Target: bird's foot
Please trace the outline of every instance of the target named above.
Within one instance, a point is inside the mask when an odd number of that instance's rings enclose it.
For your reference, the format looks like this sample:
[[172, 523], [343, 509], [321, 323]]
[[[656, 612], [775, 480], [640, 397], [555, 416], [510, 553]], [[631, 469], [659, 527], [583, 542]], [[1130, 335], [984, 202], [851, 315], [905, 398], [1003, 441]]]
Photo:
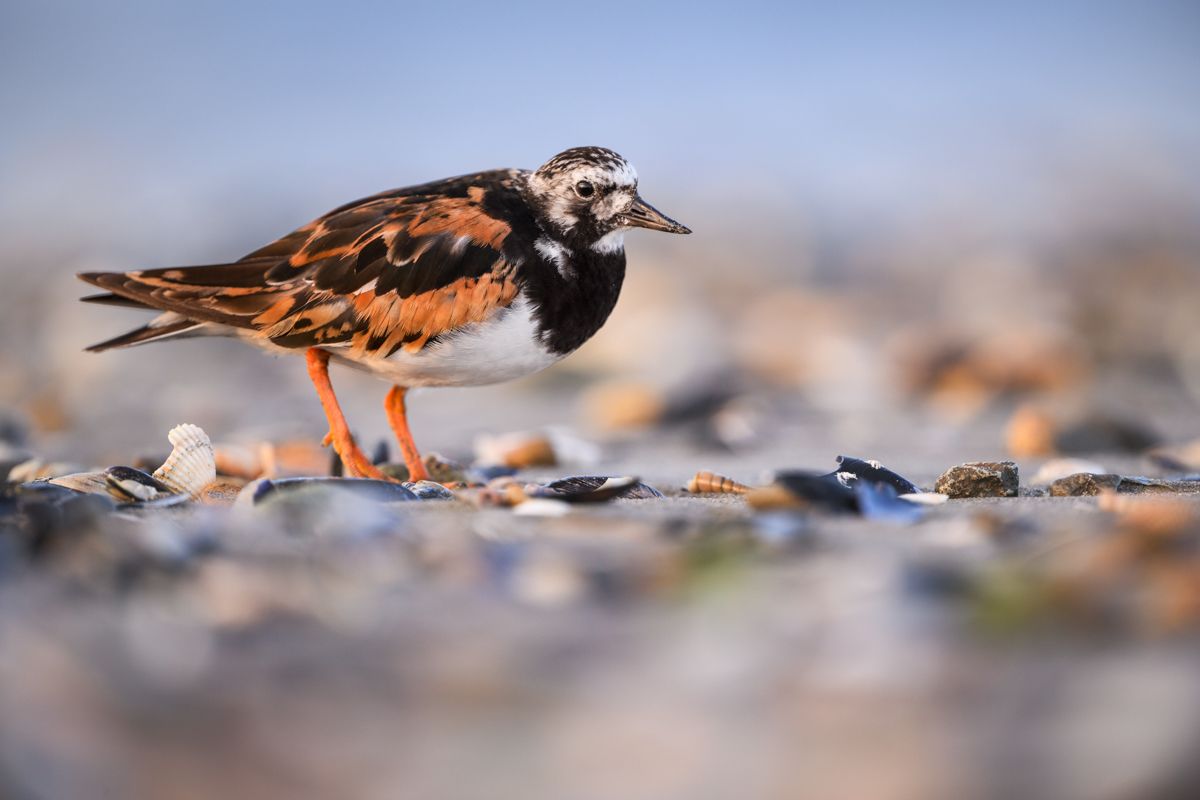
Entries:
[[358, 446], [351, 436], [340, 441], [331, 430], [322, 441], [322, 446], [328, 446], [332, 445], [342, 462], [345, 476], [355, 478], [367, 478], [392, 482], [401, 482], [396, 479], [387, 475], [371, 462]]

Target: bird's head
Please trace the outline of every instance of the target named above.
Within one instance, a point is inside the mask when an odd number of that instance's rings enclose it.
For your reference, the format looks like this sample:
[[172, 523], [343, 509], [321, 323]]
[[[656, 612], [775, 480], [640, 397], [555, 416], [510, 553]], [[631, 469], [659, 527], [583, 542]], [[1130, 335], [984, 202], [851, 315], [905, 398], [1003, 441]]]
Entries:
[[550, 234], [566, 242], [577, 242], [601, 248], [620, 249], [622, 232], [637, 227], [681, 234], [691, 233], [690, 229], [659, 212], [638, 195], [636, 170], [621, 156], [612, 150], [599, 147], [578, 147], [559, 153], [530, 175], [528, 185], [540, 221]]

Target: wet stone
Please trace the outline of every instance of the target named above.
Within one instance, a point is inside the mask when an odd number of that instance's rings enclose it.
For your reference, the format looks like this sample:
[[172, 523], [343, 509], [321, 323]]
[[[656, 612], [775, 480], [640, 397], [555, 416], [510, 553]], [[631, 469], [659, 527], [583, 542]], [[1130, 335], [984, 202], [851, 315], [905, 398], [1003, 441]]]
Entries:
[[1089, 496], [1097, 495], [1106, 490], [1117, 491], [1122, 481], [1121, 476], [1113, 474], [1095, 474], [1086, 472], [1071, 475], [1052, 482], [1049, 487], [1049, 496], [1060, 497]]
[[1018, 496], [1019, 482], [1018, 467], [1013, 461], [1002, 462], [975, 462], [963, 464], [951, 468], [940, 476], [935, 484], [934, 491], [956, 499], [987, 497], [1014, 497]]

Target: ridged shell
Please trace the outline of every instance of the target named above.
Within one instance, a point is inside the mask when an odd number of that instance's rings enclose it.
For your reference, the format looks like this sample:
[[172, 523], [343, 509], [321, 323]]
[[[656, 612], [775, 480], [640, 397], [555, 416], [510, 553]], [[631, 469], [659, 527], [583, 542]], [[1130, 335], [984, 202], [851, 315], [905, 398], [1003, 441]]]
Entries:
[[615, 498], [636, 499], [650, 499], [664, 497], [659, 491], [633, 477], [583, 476], [577, 476], [560, 479], [543, 485], [532, 485], [524, 488], [528, 496], [559, 500], [576, 503], [604, 502]]
[[52, 484], [76, 491], [91, 494], [110, 494], [110, 487], [106, 472], [102, 471], [95, 472], [79, 472], [52, 478], [47, 482]]
[[750, 487], [720, 474], [707, 471], [700, 471], [688, 481], [686, 489], [689, 493], [743, 494], [750, 491]]
[[214, 450], [208, 435], [198, 426], [191, 424], [181, 424], [168, 432], [168, 439], [174, 449], [161, 467], [153, 473], [154, 477], [177, 493], [199, 497], [207, 486], [216, 479], [216, 471]]

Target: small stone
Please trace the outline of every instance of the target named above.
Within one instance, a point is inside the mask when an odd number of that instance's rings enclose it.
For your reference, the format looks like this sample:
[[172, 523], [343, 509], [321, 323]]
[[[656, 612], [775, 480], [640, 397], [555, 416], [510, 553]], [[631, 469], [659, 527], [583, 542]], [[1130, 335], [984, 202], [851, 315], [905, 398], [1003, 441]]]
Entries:
[[973, 462], [952, 467], [940, 476], [934, 486], [934, 491], [956, 499], [983, 497], [1017, 497], [1019, 485], [1018, 466], [1012, 461], [1003, 462]]
[[1049, 486], [1049, 495], [1055, 497], [1096, 496], [1107, 490], [1116, 491], [1120, 486], [1122, 481], [1121, 476], [1113, 474], [1098, 474], [1086, 472], [1080, 472], [1051, 482]]
[[1185, 479], [1181, 480], [1170, 480], [1150, 478], [1139, 476], [1122, 476], [1118, 491], [1123, 494], [1189, 494], [1200, 493], [1200, 480]]

